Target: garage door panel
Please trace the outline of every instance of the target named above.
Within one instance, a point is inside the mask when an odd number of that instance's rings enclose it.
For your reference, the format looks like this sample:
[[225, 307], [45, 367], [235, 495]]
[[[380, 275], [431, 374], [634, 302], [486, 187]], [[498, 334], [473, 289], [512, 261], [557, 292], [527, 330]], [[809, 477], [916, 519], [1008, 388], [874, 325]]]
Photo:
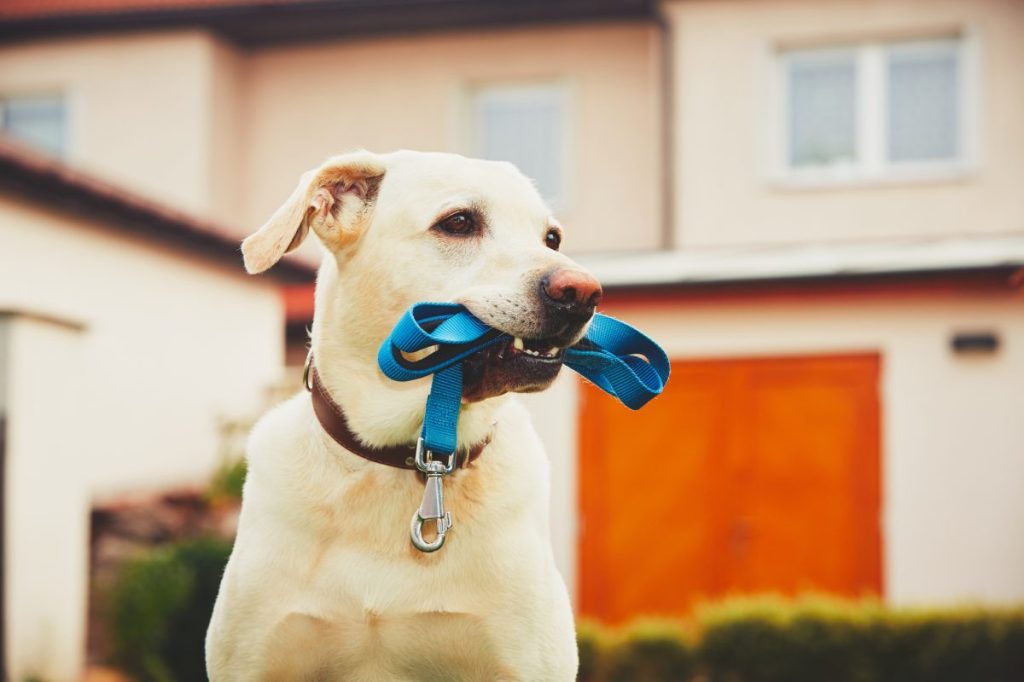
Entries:
[[625, 410], [591, 387], [584, 390], [581, 420], [581, 485], [580, 606], [583, 613], [614, 621], [641, 614], [685, 613], [697, 599], [737, 591], [820, 589], [847, 595], [881, 591], [878, 441], [878, 356], [868, 355], [675, 362], [667, 393], [638, 413]]
[[[692, 595], [710, 583], [715, 567], [707, 562], [695, 562], [692, 557], [705, 555], [711, 546], [714, 525], [721, 516], [716, 507], [719, 502], [706, 485], [713, 472], [713, 455], [723, 447], [722, 439], [728, 435], [725, 423], [728, 408], [726, 392], [717, 383], [715, 373], [700, 367], [687, 367], [681, 374], [680, 389], [671, 401], [654, 401], [643, 410], [647, 418], [637, 425], [631, 419], [639, 414], [620, 406], [592, 387], [584, 391], [583, 422], [597, 427], [581, 429], [581, 507], [592, 511], [583, 516], [580, 563], [589, 567], [580, 576], [580, 610], [608, 614], [610, 620], [626, 617], [638, 609], [645, 613], [677, 613], [688, 607]], [[660, 537], [671, 538], [670, 542], [644, 541]]]

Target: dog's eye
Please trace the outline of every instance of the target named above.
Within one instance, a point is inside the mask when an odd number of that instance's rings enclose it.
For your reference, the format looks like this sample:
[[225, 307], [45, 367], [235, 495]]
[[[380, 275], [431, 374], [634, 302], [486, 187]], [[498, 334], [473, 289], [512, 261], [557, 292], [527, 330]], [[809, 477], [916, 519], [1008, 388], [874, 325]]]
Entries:
[[460, 236], [464, 236], [473, 233], [476, 229], [476, 221], [474, 217], [470, 212], [464, 211], [460, 211], [438, 222], [435, 227], [445, 233]]
[[549, 228], [545, 237], [545, 245], [552, 250], [558, 251], [561, 243], [561, 232], [556, 228]]

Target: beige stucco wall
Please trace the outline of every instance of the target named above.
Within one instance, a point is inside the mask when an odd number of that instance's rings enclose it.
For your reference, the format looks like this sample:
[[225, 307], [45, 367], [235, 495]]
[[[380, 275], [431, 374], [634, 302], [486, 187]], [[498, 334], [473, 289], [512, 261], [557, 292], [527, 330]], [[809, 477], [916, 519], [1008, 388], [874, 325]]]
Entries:
[[[78, 679], [82, 659], [89, 504], [102, 497], [205, 482], [218, 462], [218, 417], [252, 417], [266, 406], [268, 388], [278, 380], [283, 356], [283, 310], [272, 280], [247, 279], [243, 273], [138, 240], [3, 197], [0, 206], [0, 310], [30, 313], [28, 318], [15, 314], [16, 335], [9, 351], [11, 374], [7, 507], [12, 542], [8, 556], [8, 632], [12, 680], [33, 673], [54, 681]], [[72, 322], [72, 327], [33, 320], [35, 314]]]
[[[1024, 299], [1020, 295], [964, 294], [771, 300], [707, 300], [703, 302], [610, 306], [603, 311], [636, 325], [658, 340], [675, 360], [878, 351], [882, 356], [881, 402], [884, 581], [887, 601], [900, 604], [944, 604], [965, 602], [1018, 603], [1024, 600], [1024, 544], [1013, 539], [1024, 537], [1024, 496], [1019, 493], [1024, 475], [1024, 421], [1020, 417], [1020, 387], [1024, 379]], [[557, 506], [576, 497], [574, 468], [562, 461], [578, 427], [576, 400], [550, 401], [534, 401], [535, 419], [548, 441], [556, 444], [552, 495]], [[970, 357], [949, 352], [949, 337], [955, 330], [995, 330], [1003, 344], [995, 355]], [[566, 544], [556, 548], [566, 576], [575, 577], [576, 534], [556, 523], [556, 537]]]
[[5, 318], [2, 331], [7, 341], [6, 391], [9, 413], [4, 499], [6, 543], [5, 610], [8, 679], [21, 680], [33, 675], [49, 681], [79, 680], [85, 654], [89, 540], [89, 493], [81, 478], [89, 469], [96, 445], [82, 442], [79, 434], [89, 426], [89, 411], [81, 408], [90, 398], [83, 379], [88, 365], [82, 329], [46, 320], [16, 316]]
[[246, 141], [247, 110], [243, 97], [245, 55], [230, 45], [211, 38], [208, 78], [202, 84], [209, 99], [210, 119], [206, 144], [208, 181], [207, 212], [226, 226], [237, 229], [243, 234], [248, 233], [242, 209], [244, 205], [242, 174]]
[[[1024, 172], [1024, 81], [1019, 77], [1024, 59], [1024, 4], [1015, 0], [890, 0], [866, 3], [859, 0], [669, 0], [665, 8], [673, 33], [676, 96], [674, 100], [675, 156], [675, 238], [680, 246], [725, 245], [1008, 232], [1024, 230], [1024, 193], [1019, 190]], [[778, 92], [773, 92], [774, 54], [782, 45], [823, 45], [892, 38], [940, 36], [955, 31], [965, 34], [975, 76], [976, 167], [943, 182], [869, 183], [807, 189], [795, 188], [773, 179], [772, 149], [780, 127], [775, 117]]]
[[68, 120], [68, 161], [84, 170], [188, 211], [225, 217], [222, 178], [230, 172], [226, 165], [231, 149], [237, 144], [233, 135], [238, 123], [224, 118], [236, 116], [231, 79], [233, 65], [231, 51], [205, 32], [189, 31], [51, 40], [0, 47], [0, 96], [61, 93], [66, 96]]
[[253, 55], [247, 62], [245, 93], [245, 132], [242, 212], [247, 226], [259, 226], [288, 195], [301, 173], [334, 153], [358, 147], [381, 151], [403, 148], [467, 152], [465, 98], [470, 89], [480, 85], [564, 82], [570, 92], [569, 198], [559, 216], [574, 229], [567, 248], [579, 250], [644, 249], [658, 246], [661, 234], [661, 147], [658, 32], [653, 26], [622, 24], [449, 34], [371, 40], [265, 50]]
[[243, 231], [260, 225], [290, 192], [300, 174], [332, 154], [359, 147], [382, 151], [405, 148], [469, 152], [467, 93], [482, 85], [563, 83], [569, 91], [568, 198], [558, 215], [580, 236], [566, 247], [574, 250], [649, 249], [660, 245], [664, 228], [659, 30], [650, 25], [625, 23], [494, 31], [337, 42], [243, 52], [200, 30], [53, 40], [0, 48], [0, 95], [34, 92], [65, 92], [69, 98], [69, 161], [111, 180], [187, 210], [212, 216]]
[[[52, 40], [0, 47], [0, 95], [63, 90], [69, 97], [71, 161], [157, 198], [247, 229], [261, 223], [287, 194], [300, 173], [335, 152], [356, 147], [385, 150], [401, 147], [468, 151], [465, 92], [481, 84], [559, 82], [569, 85], [572, 121], [569, 147], [570, 197], [560, 215], [575, 228], [569, 250], [592, 251], [654, 248], [663, 240], [663, 146], [672, 142], [673, 231], [676, 244], [685, 247], [1018, 231], [1024, 228], [1024, 198], [1015, 181], [1024, 173], [1024, 85], [1016, 75], [1024, 58], [1024, 5], [1014, 0], [894, 0], [865, 7], [859, 0], [668, 0], [663, 7], [672, 35], [672, 139], [666, 140], [662, 126], [661, 37], [654, 24], [600, 24], [437, 34], [323, 43], [243, 52], [200, 30]], [[953, 30], [967, 36], [973, 85], [971, 137], [976, 151], [965, 171], [943, 180], [859, 183], [811, 188], [795, 186], [777, 178], [772, 157], [778, 134], [775, 53], [780, 47], [947, 34]]]

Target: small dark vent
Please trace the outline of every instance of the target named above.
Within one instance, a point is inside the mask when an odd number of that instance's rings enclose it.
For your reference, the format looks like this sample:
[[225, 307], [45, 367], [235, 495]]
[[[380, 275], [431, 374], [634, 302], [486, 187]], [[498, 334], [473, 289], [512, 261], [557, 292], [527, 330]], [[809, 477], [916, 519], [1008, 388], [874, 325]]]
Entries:
[[1000, 343], [999, 337], [993, 332], [986, 332], [958, 332], [953, 335], [951, 339], [951, 348], [955, 353], [966, 354], [991, 354], [998, 350]]

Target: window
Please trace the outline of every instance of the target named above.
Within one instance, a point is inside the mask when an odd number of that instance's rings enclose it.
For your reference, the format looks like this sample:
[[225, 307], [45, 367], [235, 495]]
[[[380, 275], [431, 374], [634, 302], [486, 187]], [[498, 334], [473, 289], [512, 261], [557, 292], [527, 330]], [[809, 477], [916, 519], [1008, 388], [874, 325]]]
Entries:
[[816, 178], [865, 179], [899, 176], [903, 172], [962, 168], [966, 160], [964, 60], [961, 39], [945, 39], [866, 44], [842, 49], [793, 50], [782, 54], [784, 81], [784, 164], [791, 176]]
[[887, 147], [889, 159], [895, 162], [907, 161], [951, 160], [958, 158], [960, 145], [959, 84], [961, 78], [958, 46], [954, 41], [942, 43], [909, 44], [892, 46], [886, 51], [887, 97]]
[[0, 98], [0, 132], [46, 153], [57, 156], [64, 156], [66, 142], [65, 123], [65, 106], [62, 96], [31, 96]]
[[555, 85], [541, 86], [499, 87], [482, 88], [474, 92], [472, 99], [473, 130], [474, 136], [472, 153], [486, 159], [510, 161], [535, 182], [542, 196], [555, 207], [564, 207], [566, 202], [566, 139], [567, 97], [563, 87]]
[[857, 104], [855, 56], [851, 53], [794, 55], [789, 66], [789, 164], [798, 167], [855, 163], [857, 154], [856, 134], [856, 115]]

